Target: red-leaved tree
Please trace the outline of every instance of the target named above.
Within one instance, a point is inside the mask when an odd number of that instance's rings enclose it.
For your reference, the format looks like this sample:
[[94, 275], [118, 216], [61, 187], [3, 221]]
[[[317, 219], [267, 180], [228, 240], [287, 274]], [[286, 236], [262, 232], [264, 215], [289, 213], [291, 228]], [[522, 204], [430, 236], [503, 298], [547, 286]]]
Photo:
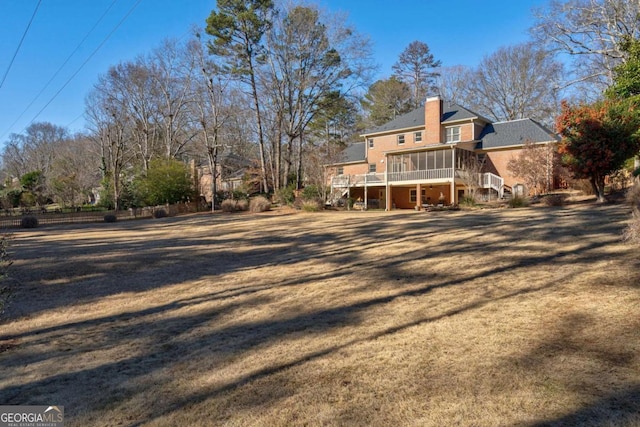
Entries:
[[640, 149], [640, 99], [636, 97], [623, 100], [606, 100], [597, 102], [593, 104], [572, 106], [563, 100], [561, 107], [561, 112], [556, 121], [557, 130], [562, 137], [560, 148], [564, 165], [568, 167], [574, 178], [581, 179], [588, 179], [591, 184], [599, 202], [605, 201], [604, 193], [605, 177], [611, 173], [621, 168], [626, 160], [637, 154]]

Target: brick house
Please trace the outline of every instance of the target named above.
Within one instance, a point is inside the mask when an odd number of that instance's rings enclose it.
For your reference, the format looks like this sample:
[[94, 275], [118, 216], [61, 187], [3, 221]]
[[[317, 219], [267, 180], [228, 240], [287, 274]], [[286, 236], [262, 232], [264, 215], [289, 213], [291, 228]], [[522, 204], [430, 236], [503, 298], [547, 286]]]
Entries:
[[482, 116], [454, 103], [443, 101], [437, 96], [427, 98], [425, 105], [363, 134], [364, 141], [351, 144], [346, 148], [340, 161], [327, 166], [331, 182], [331, 202], [345, 196], [360, 200], [370, 207], [376, 207], [388, 210], [394, 208], [419, 208], [424, 205], [437, 204], [448, 205], [455, 204], [469, 192], [471, 179], [474, 187], [484, 198], [501, 198], [523, 183], [507, 171], [507, 164], [510, 159], [517, 156], [527, 142], [538, 144], [555, 144], [560, 140], [555, 134], [534, 120], [525, 119], [502, 122], [492, 122]]

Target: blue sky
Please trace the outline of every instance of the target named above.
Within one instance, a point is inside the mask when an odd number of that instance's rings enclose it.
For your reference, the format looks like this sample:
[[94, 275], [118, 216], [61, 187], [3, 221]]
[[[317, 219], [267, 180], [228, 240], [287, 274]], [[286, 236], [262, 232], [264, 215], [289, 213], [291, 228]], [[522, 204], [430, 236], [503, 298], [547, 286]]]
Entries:
[[[215, 5], [215, 0], [41, 0], [37, 12], [0, 90], [0, 146], [11, 132], [21, 133], [31, 121], [48, 121], [77, 132], [84, 128], [84, 99], [99, 75], [106, 72], [108, 67], [146, 53], [158, 46], [164, 38], [179, 38], [187, 36], [193, 24], [202, 25]], [[380, 78], [391, 75], [391, 67], [400, 53], [412, 40], [427, 42], [435, 56], [445, 66], [460, 65], [476, 66], [484, 55], [491, 54], [499, 47], [529, 40], [528, 29], [532, 22], [531, 8], [545, 5], [546, 0], [485, 0], [481, 2], [470, 0], [365, 0], [361, 1], [317, 0], [320, 5], [332, 11], [344, 11], [358, 31], [371, 38]], [[0, 82], [4, 76], [39, 0], [0, 0]], [[86, 36], [84, 41], [55, 78], [46, 86], [68, 57]], [[28, 107], [41, 90], [41, 95]], [[90, 57], [102, 42], [100, 49]]]

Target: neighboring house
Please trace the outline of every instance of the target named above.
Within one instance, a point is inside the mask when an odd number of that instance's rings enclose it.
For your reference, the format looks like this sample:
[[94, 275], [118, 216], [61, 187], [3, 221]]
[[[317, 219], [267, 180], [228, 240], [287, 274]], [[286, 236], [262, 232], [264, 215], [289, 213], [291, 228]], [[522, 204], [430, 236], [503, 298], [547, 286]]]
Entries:
[[[234, 191], [245, 190], [248, 184], [245, 180], [246, 176], [251, 173], [253, 162], [245, 158], [230, 154], [222, 157], [217, 166], [218, 171], [217, 175], [216, 188], [218, 192], [230, 193]], [[212, 179], [210, 168], [208, 164], [203, 164], [197, 168], [197, 175], [198, 189], [200, 196], [204, 198], [207, 203], [211, 203]]]
[[507, 164], [510, 159], [517, 156], [527, 142], [538, 144], [558, 143], [559, 138], [539, 123], [529, 119], [493, 123], [484, 117], [454, 103], [446, 102], [437, 97], [428, 97], [424, 106], [363, 134], [365, 141], [352, 144], [345, 149], [342, 160], [328, 166], [331, 183], [331, 202], [344, 197], [360, 200], [370, 207], [390, 208], [412, 208], [432, 204], [455, 205], [472, 187], [488, 198], [502, 196], [523, 183], [507, 171]]

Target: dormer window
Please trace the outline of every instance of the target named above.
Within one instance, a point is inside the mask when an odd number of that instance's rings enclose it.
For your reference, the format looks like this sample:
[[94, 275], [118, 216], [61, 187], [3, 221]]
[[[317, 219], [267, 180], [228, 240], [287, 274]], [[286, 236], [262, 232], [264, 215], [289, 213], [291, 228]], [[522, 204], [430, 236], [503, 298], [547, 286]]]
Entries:
[[461, 140], [460, 137], [460, 126], [453, 126], [451, 127], [447, 127], [446, 130], [446, 142], [449, 143], [459, 142]]
[[397, 136], [397, 144], [399, 145], [403, 145], [405, 142], [405, 135], [403, 134]]

